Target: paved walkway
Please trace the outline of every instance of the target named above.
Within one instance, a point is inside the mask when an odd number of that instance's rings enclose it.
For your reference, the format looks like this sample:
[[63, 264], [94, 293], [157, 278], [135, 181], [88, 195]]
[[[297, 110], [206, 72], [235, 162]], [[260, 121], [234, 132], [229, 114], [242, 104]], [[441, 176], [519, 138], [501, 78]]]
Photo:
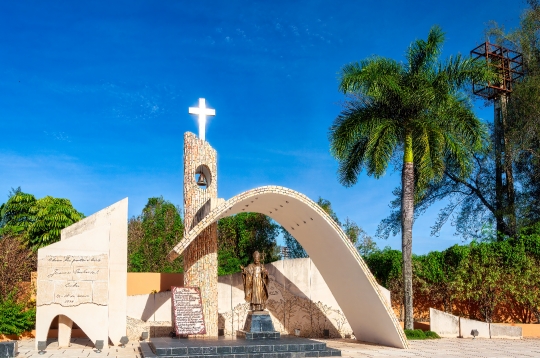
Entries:
[[328, 347], [340, 349], [343, 357], [431, 357], [520, 357], [540, 357], [540, 339], [525, 339], [521, 340], [501, 339], [474, 339], [443, 338], [434, 340], [417, 340], [409, 341], [411, 349], [405, 350], [378, 346], [355, 341], [350, 339], [330, 340], [326, 341]]
[[[479, 357], [486, 358], [495, 357], [499, 358], [506, 357], [540, 357], [540, 339], [507, 340], [471, 339], [443, 339], [436, 340], [410, 341], [411, 349], [407, 350], [377, 346], [348, 339], [330, 340], [320, 340], [326, 343], [328, 347], [340, 349], [343, 357], [431, 357]], [[100, 353], [96, 353], [89, 339], [74, 338], [70, 348], [58, 348], [57, 341], [50, 341], [45, 354], [40, 356], [34, 349], [34, 339], [19, 341], [19, 357], [68, 357], [72, 358], [79, 357], [99, 357], [140, 358], [138, 342], [130, 342], [125, 348], [113, 347]]]

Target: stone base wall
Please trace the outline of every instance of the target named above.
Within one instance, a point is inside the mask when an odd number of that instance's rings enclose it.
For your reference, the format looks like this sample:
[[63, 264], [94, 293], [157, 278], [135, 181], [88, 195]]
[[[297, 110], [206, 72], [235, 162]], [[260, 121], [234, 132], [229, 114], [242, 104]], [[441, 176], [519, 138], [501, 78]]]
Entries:
[[172, 325], [171, 321], [147, 321], [147, 322], [137, 319], [131, 317], [127, 317], [127, 336], [130, 341], [139, 341], [141, 338], [143, 332], [148, 332], [150, 337], [165, 337], [169, 335], [174, 329]]

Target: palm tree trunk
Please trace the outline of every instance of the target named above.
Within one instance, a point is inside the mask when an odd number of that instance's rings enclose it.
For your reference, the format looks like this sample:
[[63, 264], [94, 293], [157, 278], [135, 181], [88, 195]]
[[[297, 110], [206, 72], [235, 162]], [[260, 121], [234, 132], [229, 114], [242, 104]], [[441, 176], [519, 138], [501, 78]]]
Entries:
[[404, 289], [404, 309], [405, 313], [404, 326], [405, 329], [413, 329], [413, 301], [412, 278], [412, 232], [414, 209], [414, 170], [412, 146], [412, 136], [408, 133], [405, 138], [404, 155], [404, 159], [402, 173], [402, 189], [401, 212], [402, 251], [403, 265], [402, 269]]

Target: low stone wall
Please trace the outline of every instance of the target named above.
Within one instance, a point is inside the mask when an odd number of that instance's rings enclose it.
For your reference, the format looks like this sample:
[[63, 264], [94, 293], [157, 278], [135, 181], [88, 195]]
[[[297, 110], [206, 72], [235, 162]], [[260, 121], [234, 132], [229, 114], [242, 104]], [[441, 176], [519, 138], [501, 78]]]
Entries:
[[498, 324], [490, 324], [490, 337], [493, 338], [517, 339], [521, 338], [523, 336], [522, 327], [513, 326]]
[[430, 327], [429, 329], [435, 332], [442, 337], [454, 338], [460, 336], [459, 317], [440, 311], [430, 308]]
[[448, 337], [453, 338], [458, 337], [469, 338], [473, 338], [472, 334], [472, 330], [477, 330], [478, 334], [477, 338], [490, 338], [494, 339], [498, 338], [515, 339], [521, 339], [523, 336], [523, 332], [522, 327], [495, 323], [488, 323], [456, 316], [431, 308], [430, 311], [430, 329], [438, 334], [442, 337]]
[[148, 332], [150, 337], [165, 337], [169, 335], [174, 329], [170, 320], [168, 321], [144, 321], [130, 317], [127, 317], [127, 337], [132, 341], [139, 341], [141, 338], [143, 332]]
[[473, 337], [471, 333], [472, 330], [478, 330], [478, 338], [491, 338], [490, 331], [490, 324], [483, 322], [460, 317], [459, 319], [460, 329], [460, 336], [464, 338], [471, 338]]

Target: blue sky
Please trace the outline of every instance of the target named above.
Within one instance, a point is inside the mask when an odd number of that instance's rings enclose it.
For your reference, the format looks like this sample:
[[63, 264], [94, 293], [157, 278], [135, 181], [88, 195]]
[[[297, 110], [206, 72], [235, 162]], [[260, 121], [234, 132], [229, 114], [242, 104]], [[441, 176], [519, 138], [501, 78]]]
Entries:
[[[183, 132], [197, 132], [196, 118], [188, 114], [188, 107], [197, 105], [199, 96], [206, 98], [209, 107], [217, 109], [207, 128], [206, 138], [218, 152], [219, 196], [227, 199], [247, 189], [263, 185], [282, 185], [301, 192], [315, 200], [320, 196], [331, 201], [340, 219], [348, 216], [373, 236], [380, 220], [388, 215], [392, 189], [400, 183], [400, 174], [390, 169], [385, 177], [378, 180], [362, 175], [356, 187], [344, 188], [336, 179], [337, 162], [329, 155], [328, 128], [339, 112], [343, 97], [337, 90], [338, 72], [343, 65], [375, 54], [401, 60], [408, 45], [416, 38], [425, 38], [431, 25], [439, 24], [447, 34], [443, 57], [460, 52], [464, 54], [484, 40], [483, 29], [493, 19], [509, 28], [516, 27], [526, 2], [457, 0], [449, 2], [420, 0], [398, 1], [230, 1], [5, 1], [0, 3], [0, 201], [4, 202], [11, 187], [18, 187], [39, 197], [47, 195], [69, 198], [78, 210], [89, 215], [125, 197], [129, 197], [129, 215], [138, 215], [149, 197], [162, 195], [175, 204], [182, 205], [182, 160]], [[438, 211], [433, 207], [414, 226], [413, 252], [423, 253], [461, 242], [449, 225], [438, 238], [428, 235]], [[492, 108], [477, 104], [477, 114], [486, 121], [492, 117]], [[378, 245], [400, 248], [400, 237], [378, 241]]]

